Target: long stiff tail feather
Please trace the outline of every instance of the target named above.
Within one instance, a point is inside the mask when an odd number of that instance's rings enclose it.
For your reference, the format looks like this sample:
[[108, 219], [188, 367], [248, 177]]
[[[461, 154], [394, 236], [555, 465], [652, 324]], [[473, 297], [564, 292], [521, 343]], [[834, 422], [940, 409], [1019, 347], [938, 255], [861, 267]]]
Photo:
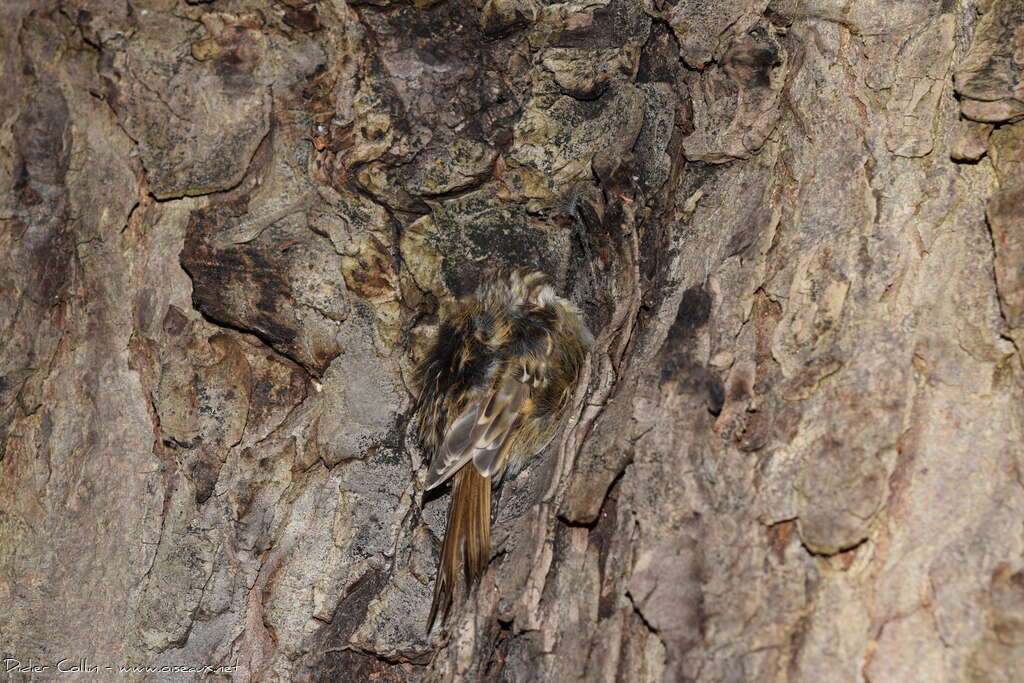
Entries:
[[491, 479], [480, 474], [471, 462], [463, 466], [455, 475], [440, 563], [435, 581], [435, 588], [427, 628], [431, 629], [439, 611], [446, 616], [452, 603], [455, 583], [461, 558], [468, 590], [486, 567], [490, 553]]

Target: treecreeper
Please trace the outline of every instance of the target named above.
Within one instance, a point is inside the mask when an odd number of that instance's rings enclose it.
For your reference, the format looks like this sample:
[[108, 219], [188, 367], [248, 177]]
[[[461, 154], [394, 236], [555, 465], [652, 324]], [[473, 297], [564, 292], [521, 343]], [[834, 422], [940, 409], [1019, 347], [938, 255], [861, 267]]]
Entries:
[[575, 304], [557, 295], [548, 276], [541, 272], [521, 269], [486, 278], [473, 295], [442, 304], [436, 339], [416, 370], [416, 382], [419, 392], [415, 407], [420, 445], [431, 458], [425, 486], [428, 491], [453, 478], [453, 489], [427, 630], [431, 628], [439, 612], [448, 615], [461, 562], [468, 590], [489, 562], [492, 486], [500, 486], [506, 475], [518, 473], [531, 457], [541, 452], [553, 438], [565, 413], [593, 338]]

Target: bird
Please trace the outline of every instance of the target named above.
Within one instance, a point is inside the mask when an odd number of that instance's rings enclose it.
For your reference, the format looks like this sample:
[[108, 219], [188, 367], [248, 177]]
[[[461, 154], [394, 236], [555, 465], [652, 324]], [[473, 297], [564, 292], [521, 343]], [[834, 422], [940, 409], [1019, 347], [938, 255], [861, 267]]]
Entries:
[[474, 294], [442, 302], [436, 337], [417, 367], [413, 378], [418, 391], [414, 409], [419, 445], [430, 458], [425, 484], [425, 493], [453, 479], [446, 527], [427, 626], [429, 633], [439, 612], [448, 615], [461, 562], [468, 590], [485, 569], [490, 556], [491, 487], [516, 474], [551, 442], [565, 414], [586, 356], [595, 341], [576, 305], [556, 294], [550, 278], [543, 272], [525, 267], [486, 275]]

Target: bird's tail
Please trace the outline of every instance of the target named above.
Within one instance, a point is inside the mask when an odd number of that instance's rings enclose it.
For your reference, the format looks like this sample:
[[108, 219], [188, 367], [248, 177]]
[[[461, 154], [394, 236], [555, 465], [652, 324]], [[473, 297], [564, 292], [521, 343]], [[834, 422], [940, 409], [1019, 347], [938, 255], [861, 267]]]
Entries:
[[446, 615], [452, 603], [455, 582], [461, 557], [468, 589], [484, 570], [489, 559], [490, 543], [491, 478], [481, 475], [470, 461], [460, 469], [455, 476], [440, 564], [435, 581], [434, 595], [428, 622], [429, 632], [439, 611]]

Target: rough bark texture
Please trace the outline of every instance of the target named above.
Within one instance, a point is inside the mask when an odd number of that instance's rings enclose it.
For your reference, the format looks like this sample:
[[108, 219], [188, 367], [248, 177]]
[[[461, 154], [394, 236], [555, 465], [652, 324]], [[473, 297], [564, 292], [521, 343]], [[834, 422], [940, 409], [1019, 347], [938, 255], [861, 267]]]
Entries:
[[[1024, 668], [1024, 120], [1024, 0], [648, 0], [441, 0], [345, 2], [334, 0], [4, 0], [0, 19], [0, 655], [50, 666], [64, 657], [105, 665], [237, 665], [238, 680], [1012, 681]], [[499, 496], [493, 559], [478, 588], [459, 600], [446, 629], [424, 634], [447, 496], [422, 498], [423, 458], [409, 437], [410, 369], [428, 340], [438, 300], [470, 290], [489, 264], [542, 266], [581, 307], [598, 338], [564, 434]]]

